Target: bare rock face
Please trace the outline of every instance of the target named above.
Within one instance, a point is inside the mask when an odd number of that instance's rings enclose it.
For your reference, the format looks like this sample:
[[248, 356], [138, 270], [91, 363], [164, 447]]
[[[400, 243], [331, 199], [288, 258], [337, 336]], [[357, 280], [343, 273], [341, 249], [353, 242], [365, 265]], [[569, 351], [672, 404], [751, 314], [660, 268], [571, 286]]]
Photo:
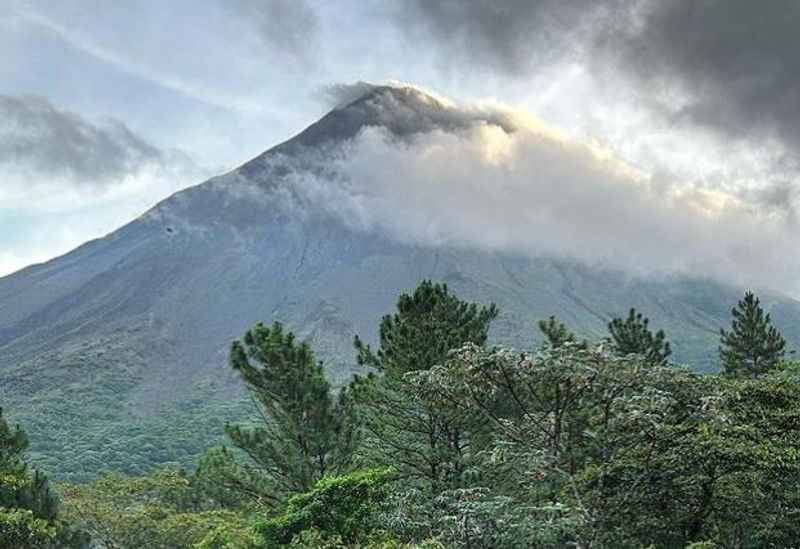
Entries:
[[[405, 244], [374, 231], [358, 230], [308, 203], [298, 189], [304, 173], [336, 177], [329, 164], [364, 127], [379, 126], [401, 141], [427, 131], [452, 131], [473, 123], [493, 123], [513, 132], [513, 122], [478, 113], [462, 113], [412, 88], [370, 87], [362, 97], [332, 111], [303, 132], [231, 172], [173, 195], [133, 222], [62, 257], [0, 279], [0, 401], [14, 421], [24, 424], [33, 442], [33, 458], [56, 476], [80, 481], [109, 468], [137, 473], [160, 463], [188, 464], [209, 446], [221, 442], [224, 421], [246, 421], [248, 410], [240, 385], [227, 366], [228, 345], [255, 322], [279, 320], [311, 343], [325, 361], [333, 383], [345, 383], [356, 369], [352, 348], [354, 334], [374, 339], [381, 316], [391, 310], [399, 293], [413, 289], [424, 278], [443, 281], [465, 299], [497, 303], [502, 312], [492, 331], [493, 342], [527, 349], [539, 340], [535, 321], [553, 314], [587, 337], [600, 337], [609, 319], [634, 305], [671, 336], [676, 357], [706, 371], [715, 368], [717, 332], [741, 292], [712, 282], [686, 279], [636, 280], [616, 272], [596, 270], [563, 260]], [[800, 341], [800, 303], [779, 296], [766, 298], [774, 319], [790, 341]]]

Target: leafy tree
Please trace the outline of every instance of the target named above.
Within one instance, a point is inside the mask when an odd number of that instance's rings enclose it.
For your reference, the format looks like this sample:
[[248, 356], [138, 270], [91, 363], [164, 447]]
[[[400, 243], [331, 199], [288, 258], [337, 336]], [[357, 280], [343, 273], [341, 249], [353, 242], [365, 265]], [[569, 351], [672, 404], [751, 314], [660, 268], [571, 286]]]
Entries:
[[444, 364], [409, 376], [420, 393], [440, 393], [454, 406], [478, 410], [493, 427], [495, 442], [472, 466], [480, 470], [486, 493], [456, 515], [473, 517], [472, 527], [456, 521], [436, 534], [452, 536], [454, 546], [561, 547], [565, 546], [634, 548], [649, 547], [683, 548], [692, 543], [706, 542], [721, 547], [792, 547], [798, 534], [794, 513], [800, 513], [800, 459], [795, 448], [800, 437], [800, 380], [778, 374], [755, 380], [730, 380], [648, 362], [640, 355], [617, 356], [598, 348], [567, 344], [560, 347], [548, 346], [533, 355], [467, 345], [451, 355]]
[[[637, 448], [645, 448], [650, 434], [645, 425], [657, 418], [661, 408], [634, 416], [642, 422], [636, 430], [628, 423], [626, 407], [646, 403], [661, 406], [665, 401], [660, 393], [696, 378], [681, 370], [647, 363], [640, 355], [619, 356], [605, 352], [602, 347], [587, 347], [568, 343], [558, 347], [546, 347], [535, 354], [522, 354], [500, 349], [488, 350], [472, 345], [464, 346], [444, 364], [417, 376], [419, 391], [442, 391], [462, 407], [479, 410], [495, 432], [495, 445], [476, 466], [482, 469], [486, 488], [494, 495], [513, 498], [512, 510], [523, 510], [523, 517], [505, 514], [505, 521], [503, 546], [536, 547], [592, 546], [641, 547], [637, 539], [618, 535], [620, 527], [604, 529], [602, 519], [636, 507], [625, 507], [624, 500], [592, 498], [601, 491], [596, 487], [585, 489], [584, 476], [603, 469], [607, 464]], [[631, 484], [618, 484], [620, 489], [637, 488]]]
[[52, 524], [45, 520], [36, 518], [31, 511], [20, 509], [7, 509], [0, 506], [0, 549], [57, 549], [57, 530]]
[[362, 436], [361, 447], [371, 459], [380, 464], [396, 466], [405, 475], [424, 482], [434, 493], [458, 482], [465, 472], [470, 447], [480, 426], [472, 421], [472, 413], [445, 408], [440, 400], [421, 398], [421, 394], [406, 378], [410, 372], [426, 370], [445, 361], [450, 351], [468, 343], [482, 345], [486, 342], [489, 326], [498, 313], [494, 304], [487, 307], [463, 301], [451, 293], [446, 285], [423, 281], [412, 294], [401, 294], [397, 304], [397, 312], [382, 319], [379, 332], [379, 346], [376, 352], [356, 337], [355, 342], [359, 364], [373, 368], [376, 373], [365, 378], [357, 378], [350, 387], [357, 405]]
[[63, 514], [72, 523], [77, 524], [91, 534], [93, 543], [111, 549], [189, 549], [194, 547], [244, 549], [252, 547], [258, 540], [251, 530], [249, 517], [234, 510], [216, 509], [196, 510], [192, 493], [195, 487], [190, 476], [181, 471], [163, 470], [141, 477], [131, 477], [115, 473], [109, 474], [87, 484], [67, 484], [60, 487], [64, 499]]
[[639, 356], [621, 357], [608, 354], [600, 347], [587, 347], [573, 342], [557, 347], [547, 347], [535, 354], [519, 353], [503, 349], [486, 349], [469, 344], [461, 348], [442, 365], [413, 377], [419, 392], [441, 391], [461, 407], [479, 410], [485, 421], [491, 422], [499, 439], [531, 451], [531, 455], [545, 457], [550, 466], [574, 474], [589, 458], [602, 456], [602, 443], [604, 434], [613, 420], [614, 404], [623, 396], [634, 393], [652, 378], [662, 374], [662, 369], [647, 370]]
[[721, 342], [719, 349], [719, 354], [725, 374], [732, 377], [746, 376], [755, 378], [774, 368], [784, 356], [786, 343], [779, 331], [771, 325], [770, 315], [765, 313], [760, 304], [760, 300], [749, 290], [732, 310], [733, 317], [731, 331], [720, 330]]
[[264, 522], [255, 528], [265, 538], [267, 547], [277, 547], [289, 544], [293, 539], [304, 531], [315, 530], [326, 538], [336, 538], [349, 545], [367, 541], [378, 526], [377, 518], [381, 511], [381, 506], [389, 494], [389, 486], [396, 476], [392, 469], [374, 469], [355, 472], [347, 475], [326, 477], [319, 481], [311, 491], [294, 496], [289, 501], [287, 510], [283, 514]]
[[693, 387], [660, 388], [659, 398], [628, 400], [615, 436], [622, 440], [637, 432], [648, 435], [602, 466], [586, 472], [585, 500], [596, 512], [597, 524], [605, 540], [613, 532], [622, 533], [630, 546], [682, 547], [695, 542], [714, 542], [720, 547], [791, 547], [797, 538], [797, 527], [789, 517], [800, 511], [796, 486], [800, 468], [795, 447], [800, 430], [796, 421], [800, 412], [800, 397], [795, 384], [754, 381], [729, 381], [709, 377], [692, 383]]
[[268, 489], [261, 490], [258, 497], [273, 505], [281, 502], [287, 494], [306, 491], [327, 474], [337, 472], [339, 461], [346, 461], [349, 450], [340, 443], [344, 414], [333, 397], [321, 363], [317, 361], [311, 348], [304, 342], [298, 342], [293, 334], [284, 330], [280, 322], [268, 327], [260, 323], [247, 332], [243, 340], [233, 344], [230, 356], [231, 366], [240, 374], [252, 396], [260, 415], [259, 425], [252, 427], [229, 425], [226, 430], [234, 445], [246, 453], [262, 476]]
[[608, 327], [614, 349], [619, 355], [637, 354], [643, 356], [650, 362], [660, 364], [665, 363], [671, 354], [671, 348], [662, 329], [653, 334], [648, 327], [649, 319], [637, 312], [635, 308], [631, 308], [627, 319], [615, 318], [609, 322]]
[[387, 502], [382, 521], [394, 537], [411, 543], [435, 539], [445, 547], [467, 547], [473, 549], [491, 549], [499, 547], [513, 549], [520, 549], [532, 547], [564, 547], [558, 542], [564, 539], [562, 532], [564, 525], [559, 516], [560, 510], [554, 508], [550, 513], [539, 512], [514, 497], [497, 493], [494, 489], [486, 487], [470, 487], [443, 491], [433, 499], [415, 489], [397, 489]]

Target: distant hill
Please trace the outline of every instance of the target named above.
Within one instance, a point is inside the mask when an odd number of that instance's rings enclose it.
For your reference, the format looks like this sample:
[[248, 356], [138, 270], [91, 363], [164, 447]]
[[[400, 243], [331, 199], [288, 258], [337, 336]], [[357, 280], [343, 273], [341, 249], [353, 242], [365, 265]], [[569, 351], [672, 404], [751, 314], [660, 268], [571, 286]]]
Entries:
[[[365, 126], [383, 126], [402, 139], [434, 129], [445, 131], [483, 120], [452, 116], [451, 108], [411, 88], [373, 87], [357, 100], [332, 111], [302, 133], [231, 172], [173, 195], [133, 222], [62, 257], [0, 279], [0, 401], [13, 421], [23, 423], [33, 442], [33, 458], [60, 478], [85, 479], [107, 468], [137, 472], [162, 463], [190, 464], [199, 452], [220, 441], [225, 420], [242, 420], [249, 406], [227, 364], [228, 345], [256, 321], [282, 321], [311, 343], [325, 361], [334, 382], [343, 384], [356, 369], [351, 346], [354, 333], [374, 339], [380, 317], [391, 310], [398, 294], [427, 278], [444, 281], [464, 299], [497, 303], [502, 312], [492, 331], [493, 342], [523, 348], [540, 341], [535, 321], [555, 315], [585, 337], [600, 338], [609, 319], [634, 306], [670, 335], [676, 358], [706, 372], [715, 369], [718, 328], [729, 323], [729, 313], [742, 291], [710, 281], [681, 278], [638, 279], [560, 259], [399, 243], [380, 233], [355, 230], [304, 202], [291, 175], [307, 170], [324, 177], [327, 159]], [[762, 299], [791, 343], [800, 343], [800, 303], [782, 296], [763, 294]]]

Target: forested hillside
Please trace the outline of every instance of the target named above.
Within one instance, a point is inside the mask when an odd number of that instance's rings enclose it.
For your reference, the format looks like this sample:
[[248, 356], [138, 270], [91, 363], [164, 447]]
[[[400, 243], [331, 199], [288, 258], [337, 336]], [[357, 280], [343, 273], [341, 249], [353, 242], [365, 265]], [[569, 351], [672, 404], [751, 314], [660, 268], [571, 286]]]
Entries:
[[[9, 419], [24, 424], [32, 435], [30, 459], [60, 480], [87, 481], [108, 470], [139, 474], [163, 465], [190, 467], [208, 446], [224, 442], [224, 424], [250, 412], [249, 401], [226, 362], [230, 343], [258, 321], [280, 321], [300, 338], [308, 340], [324, 363], [327, 378], [336, 389], [349, 383], [352, 374], [368, 372], [356, 360], [351, 343], [356, 334], [373, 345], [379, 341], [378, 320], [394, 306], [395, 297], [427, 278], [445, 282], [464, 299], [500, 307], [498, 316], [489, 328], [488, 342], [523, 351], [543, 342], [536, 322], [555, 314], [581, 337], [594, 341], [604, 336], [610, 319], [625, 316], [632, 305], [672, 336], [672, 360], [701, 373], [718, 371], [718, 330], [728, 323], [730, 304], [738, 299], [741, 289], [709, 279], [686, 275], [636, 276], [602, 264], [588, 264], [552, 254], [526, 254], [510, 250], [403, 240], [379, 226], [362, 225], [333, 211], [324, 197], [344, 184], [336, 166], [351, 154], [354, 137], [379, 130], [400, 144], [418, 138], [490, 126], [511, 135], [519, 129], [502, 113], [449, 106], [411, 87], [367, 86], [362, 96], [336, 108], [294, 138], [267, 151], [237, 169], [172, 196], [126, 226], [47, 263], [0, 278], [0, 388]], [[800, 344], [800, 303], [784, 295], [760, 291], [764, 306], [790, 343]]]
[[52, 483], [26, 463], [27, 435], [0, 417], [0, 547], [210, 548], [249, 549], [287, 546], [302, 548], [534, 548], [589, 547], [730, 548], [793, 547], [799, 537], [800, 484], [800, 365], [788, 360], [790, 348], [757, 297], [748, 291], [733, 307], [727, 327], [718, 333], [720, 374], [704, 375], [672, 362], [672, 336], [635, 309], [608, 322], [606, 335], [586, 340], [555, 316], [537, 323], [543, 342], [521, 351], [490, 344], [488, 334], [503, 312], [495, 306], [465, 301], [444, 284], [423, 281], [413, 292], [400, 295], [394, 311], [380, 320], [376, 345], [355, 337], [353, 351], [364, 371], [336, 389], [312, 347], [280, 323], [254, 324], [229, 349], [229, 371], [251, 399], [251, 414], [231, 408], [224, 446], [209, 449], [190, 469], [166, 468], [139, 477], [113, 472], [89, 483]]
[[800, 49], [800, 0], [121, 0], [0, 0], [0, 549], [800, 549]]

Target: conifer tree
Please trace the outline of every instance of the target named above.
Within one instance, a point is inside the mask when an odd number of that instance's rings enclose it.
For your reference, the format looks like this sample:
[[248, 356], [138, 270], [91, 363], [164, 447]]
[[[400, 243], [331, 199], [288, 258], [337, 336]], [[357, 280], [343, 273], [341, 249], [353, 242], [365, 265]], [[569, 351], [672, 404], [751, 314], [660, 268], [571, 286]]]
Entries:
[[483, 345], [486, 341], [490, 324], [499, 312], [493, 304], [485, 307], [463, 301], [451, 293], [446, 285], [424, 280], [412, 294], [404, 294], [399, 297], [396, 313], [384, 317], [380, 325], [378, 350], [374, 351], [356, 336], [355, 342], [359, 364], [373, 368], [378, 374], [355, 380], [351, 386], [362, 411], [364, 442], [382, 464], [398, 466], [405, 475], [422, 480], [435, 493], [457, 482], [464, 471], [466, 455], [473, 440], [470, 431], [473, 427], [467, 414], [447, 408], [442, 402], [424, 398], [406, 376], [410, 372], [428, 370], [445, 362], [450, 351], [469, 343]]
[[7, 473], [20, 469], [24, 470], [23, 455], [29, 444], [26, 434], [21, 428], [17, 427], [11, 428], [3, 417], [3, 409], [0, 407], [0, 470]]
[[778, 330], [771, 325], [770, 315], [765, 313], [760, 304], [760, 300], [749, 290], [732, 310], [732, 319], [731, 332], [720, 329], [721, 343], [718, 350], [724, 373], [732, 377], [748, 377], [757, 378], [777, 365], [785, 353], [786, 342]]
[[[560, 347], [567, 343], [577, 343], [577, 339], [574, 333], [571, 332], [564, 323], [560, 322], [555, 316], [551, 316], [546, 320], [538, 320], [538, 328], [546, 338], [549, 345], [554, 348]], [[586, 346], [585, 340], [581, 345]]]
[[11, 428], [3, 417], [2, 408], [0, 408], [0, 549], [60, 549], [88, 547], [89, 540], [83, 533], [68, 526], [58, 519], [58, 502], [48, 483], [46, 476], [36, 470], [31, 470], [27, 463], [25, 453], [28, 447], [28, 438], [20, 427]]
[[3, 411], [0, 407], [0, 507], [24, 509], [32, 512], [35, 518], [50, 521], [55, 520], [57, 513], [57, 500], [51, 491], [46, 477], [37, 470], [30, 471], [25, 458], [25, 453], [29, 444], [28, 439], [24, 431], [18, 427], [11, 428], [3, 417]]
[[487, 340], [489, 324], [496, 318], [498, 311], [494, 303], [486, 307], [463, 301], [450, 292], [446, 284], [437, 284], [425, 279], [415, 290], [413, 294], [403, 294], [398, 298], [396, 314], [384, 316], [380, 324], [379, 335], [379, 348], [375, 353], [356, 336], [355, 343], [359, 364], [373, 367], [385, 374], [398, 377], [410, 371], [429, 369], [433, 366], [444, 362], [449, 351], [468, 343], [483, 345]]
[[653, 334], [649, 328], [649, 319], [631, 307], [628, 317], [624, 320], [620, 318], [614, 318], [608, 325], [614, 351], [621, 356], [636, 354], [643, 356], [651, 363], [664, 364], [671, 354], [671, 347], [662, 329]]
[[337, 461], [346, 450], [339, 443], [343, 415], [333, 397], [322, 366], [307, 343], [299, 341], [278, 322], [269, 327], [259, 323], [231, 347], [230, 361], [232, 368], [239, 373], [252, 395], [261, 416], [258, 426], [251, 428], [229, 424], [226, 430], [233, 443], [250, 457], [265, 480], [257, 488], [263, 498], [278, 503], [287, 493], [308, 491], [324, 475], [337, 471]]

